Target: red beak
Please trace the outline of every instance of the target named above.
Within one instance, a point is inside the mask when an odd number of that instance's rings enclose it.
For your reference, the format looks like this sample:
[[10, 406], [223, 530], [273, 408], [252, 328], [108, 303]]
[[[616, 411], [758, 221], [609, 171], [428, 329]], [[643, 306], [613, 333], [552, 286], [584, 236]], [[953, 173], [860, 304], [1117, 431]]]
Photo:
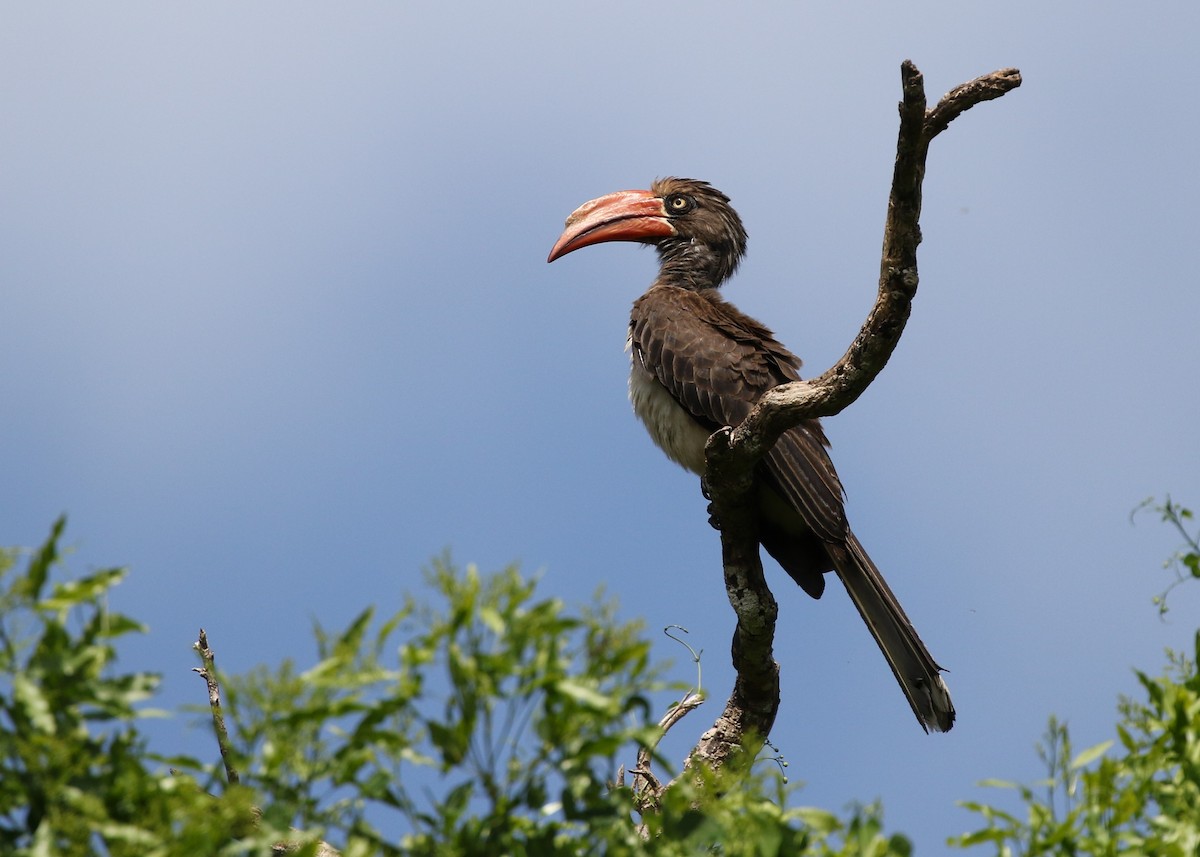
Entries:
[[609, 194], [584, 203], [566, 219], [566, 228], [552, 249], [547, 261], [551, 262], [579, 248], [608, 241], [629, 241], [650, 242], [677, 234], [670, 222], [662, 199], [647, 190], [631, 190]]

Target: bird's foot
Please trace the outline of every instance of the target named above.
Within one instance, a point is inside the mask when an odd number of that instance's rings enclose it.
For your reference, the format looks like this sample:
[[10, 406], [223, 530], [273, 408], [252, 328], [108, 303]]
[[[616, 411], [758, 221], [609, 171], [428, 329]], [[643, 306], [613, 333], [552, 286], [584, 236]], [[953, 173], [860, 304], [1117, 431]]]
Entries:
[[719, 531], [721, 528], [719, 519], [715, 511], [712, 494], [707, 479], [706, 475], [701, 475], [700, 479], [702, 496], [706, 499], [710, 501], [707, 507], [707, 511], [709, 516], [709, 522], [711, 526]]

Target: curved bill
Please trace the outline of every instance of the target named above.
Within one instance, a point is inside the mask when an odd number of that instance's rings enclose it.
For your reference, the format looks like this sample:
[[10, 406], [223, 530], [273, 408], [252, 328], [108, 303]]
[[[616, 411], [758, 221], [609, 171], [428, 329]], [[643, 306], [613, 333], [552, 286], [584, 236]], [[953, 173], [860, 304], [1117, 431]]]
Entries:
[[667, 215], [662, 199], [647, 190], [630, 190], [609, 194], [584, 203], [567, 218], [564, 231], [550, 252], [547, 261], [551, 262], [579, 248], [610, 241], [627, 241], [650, 242], [677, 234]]

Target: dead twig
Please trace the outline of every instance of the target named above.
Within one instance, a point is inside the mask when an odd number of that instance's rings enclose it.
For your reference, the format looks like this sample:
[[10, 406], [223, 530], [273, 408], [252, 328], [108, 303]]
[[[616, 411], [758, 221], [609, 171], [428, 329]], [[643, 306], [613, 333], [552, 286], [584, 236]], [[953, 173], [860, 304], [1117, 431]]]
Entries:
[[690, 712], [702, 705], [705, 699], [702, 693], [689, 692], [660, 719], [658, 736], [652, 744], [639, 748], [636, 767], [632, 770], [635, 801], [642, 812], [656, 808], [663, 788], [661, 783], [653, 773], [651, 767], [651, 759], [654, 751], [668, 731]]
[[197, 642], [192, 647], [197, 651], [202, 661], [202, 666], [192, 670], [206, 680], [210, 709], [219, 750], [225, 768], [228, 785], [239, 783], [239, 776], [233, 761], [233, 756], [221, 706], [220, 689], [215, 669], [215, 655], [209, 646], [205, 629], [200, 629]]

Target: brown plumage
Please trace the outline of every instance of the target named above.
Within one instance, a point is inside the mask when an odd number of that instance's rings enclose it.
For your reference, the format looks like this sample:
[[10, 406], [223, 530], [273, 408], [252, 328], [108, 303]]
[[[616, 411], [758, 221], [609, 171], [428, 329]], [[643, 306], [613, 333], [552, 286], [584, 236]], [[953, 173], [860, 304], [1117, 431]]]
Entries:
[[[634, 408], [657, 444], [674, 460], [701, 476], [704, 471], [704, 441], [716, 429], [739, 424], [766, 390], [799, 379], [800, 360], [777, 341], [771, 331], [721, 298], [716, 289], [735, 272], [746, 247], [746, 232], [726, 196], [702, 181], [669, 178], [656, 181], [649, 191], [625, 191], [585, 203], [568, 218], [567, 227], [550, 254], [550, 261], [578, 248], [603, 241], [626, 240], [654, 244], [660, 257], [660, 275], [633, 307], [629, 332], [631, 358], [630, 393]], [[846, 522], [841, 484], [827, 452], [828, 442], [817, 420], [809, 420], [785, 433], [759, 466], [758, 490], [760, 542], [798, 584], [816, 599], [823, 594], [825, 573], [835, 569], [886, 658], [923, 728], [946, 731], [953, 725], [955, 712], [940, 672], [892, 592]]]

